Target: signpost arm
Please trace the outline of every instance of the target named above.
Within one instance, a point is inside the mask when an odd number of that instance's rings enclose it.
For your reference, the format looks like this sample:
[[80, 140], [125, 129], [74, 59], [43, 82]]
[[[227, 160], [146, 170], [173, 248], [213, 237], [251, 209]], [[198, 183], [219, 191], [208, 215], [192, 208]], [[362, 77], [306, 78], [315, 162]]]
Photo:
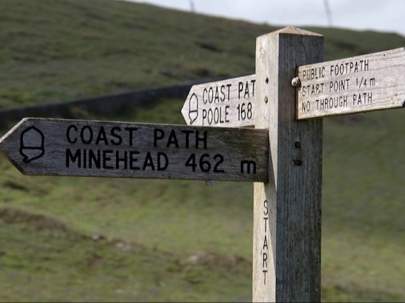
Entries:
[[323, 58], [323, 36], [292, 27], [288, 27], [281, 30], [257, 38], [256, 61], [257, 91], [256, 100], [257, 106], [255, 124], [256, 128], [269, 128], [269, 181], [265, 183], [254, 183], [254, 225], [253, 248], [253, 301], [267, 302], [320, 301], [320, 284], [321, 208], [322, 136], [322, 121], [318, 119], [299, 122], [296, 118], [296, 91], [291, 85], [291, 81], [296, 75], [298, 65], [320, 62]]

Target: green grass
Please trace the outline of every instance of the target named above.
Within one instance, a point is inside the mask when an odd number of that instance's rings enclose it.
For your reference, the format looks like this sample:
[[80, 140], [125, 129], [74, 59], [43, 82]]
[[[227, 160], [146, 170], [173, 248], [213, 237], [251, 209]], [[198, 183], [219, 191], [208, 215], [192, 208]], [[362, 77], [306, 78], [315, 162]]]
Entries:
[[[69, 286], [69, 293], [79, 298], [93, 299], [104, 298], [149, 300], [245, 300], [250, 298], [252, 199], [252, 189], [250, 184], [218, 183], [208, 184], [204, 182], [82, 178], [27, 177], [21, 175], [2, 159], [0, 208], [15, 208], [57, 220], [84, 237], [76, 251], [47, 263], [40, 259], [32, 260], [33, 267], [23, 265], [8, 270], [32, 279], [23, 292], [17, 291], [22, 286], [5, 284], [11, 298], [21, 298], [19, 294], [29, 294], [37, 287], [42, 289], [42, 298], [55, 300], [66, 298], [61, 289]], [[405, 223], [403, 217], [405, 192], [401, 175], [405, 168], [401, 159], [404, 148], [401, 129], [403, 111], [387, 111], [327, 120], [325, 124], [322, 272], [322, 291], [324, 300], [341, 301], [369, 301], [404, 300], [405, 263], [403, 259]], [[136, 246], [142, 245], [144, 254], [135, 252], [121, 262], [142, 262], [144, 256], [156, 254], [158, 261], [148, 263], [149, 270], [158, 270], [160, 279], [170, 289], [162, 289], [150, 281], [137, 292], [131, 292], [131, 283], [137, 284], [136, 279], [147, 269], [140, 267], [118, 267], [113, 270], [102, 262], [99, 276], [84, 271], [76, 275], [61, 276], [51, 273], [51, 282], [45, 290], [36, 280], [43, 275], [35, 266], [51, 269], [53, 265], [75, 271], [81, 262], [73, 265], [68, 261], [71, 255], [78, 254], [89, 245], [89, 254], [99, 254], [108, 261], [112, 258], [110, 249], [100, 250], [88, 236], [101, 235], [112, 241], [119, 239]], [[181, 100], [166, 100], [157, 106], [133, 115], [131, 120], [146, 121], [178, 122], [179, 118], [172, 118], [182, 104]], [[30, 259], [26, 246], [44, 236], [20, 231], [19, 259]], [[103, 275], [111, 275], [110, 271], [127, 278], [126, 290], [121, 294], [114, 292], [114, 286], [99, 277]], [[7, 247], [15, 235], [15, 224], [4, 224], [0, 247]], [[169, 263], [187, 265], [191, 272], [172, 273], [170, 268], [163, 269], [158, 265], [161, 259]], [[64, 245], [69, 245], [63, 237], [60, 243], [49, 238], [44, 241], [57, 250]], [[151, 294], [146, 290], [157, 286], [159, 290]], [[46, 257], [53, 258], [51, 252], [41, 252]], [[188, 264], [193, 257], [202, 262]], [[83, 280], [83, 284], [77, 284], [75, 279]], [[34, 225], [28, 219], [28, 227]]]
[[[178, 83], [195, 79], [215, 77], [235, 76], [254, 73], [255, 41], [257, 36], [272, 31], [274, 27], [180, 12], [151, 6], [111, 0], [42, 0], [38, 1], [24, 0], [1, 0], [0, 5], [0, 69], [4, 72], [0, 73], [0, 108], [4, 108], [57, 101], [66, 101], [78, 98]], [[326, 58], [333, 58], [398, 47], [405, 44], [405, 38], [395, 34], [353, 31], [341, 29], [310, 28], [326, 35]]]
[[[29, 177], [20, 175], [4, 158], [0, 159], [0, 301], [142, 301], [149, 300], [246, 301], [251, 297], [252, 185], [237, 183], [84, 178]], [[188, 14], [156, 8], [151, 6], [104, 0], [68, 1], [1, 0], [0, 5], [0, 42], [0, 67], [7, 72], [0, 74], [0, 103], [2, 108], [115, 92], [122, 90], [167, 84], [203, 77], [248, 74], [254, 71], [255, 36], [273, 30], [268, 26]], [[324, 301], [405, 301], [405, 219], [404, 159], [405, 142], [403, 138], [404, 111], [393, 110], [345, 117], [325, 119], [324, 146], [322, 271], [322, 295]], [[405, 45], [403, 37], [392, 34], [311, 28], [326, 35], [326, 58], [337, 58]], [[112, 114], [107, 117], [93, 117], [144, 122], [183, 123], [180, 111], [183, 101], [167, 99], [150, 108]]]
[[[195, 261], [189, 258], [180, 259], [173, 255], [120, 240], [112, 240], [92, 238], [70, 230], [57, 221], [20, 210], [3, 208], [1, 212], [2, 216], [2, 225], [8, 225], [0, 230], [1, 239], [7, 238], [7, 246], [2, 246], [0, 262], [2, 269], [0, 277], [2, 300], [21, 301], [53, 301], [57, 299], [65, 301], [104, 301], [109, 302], [114, 301], [157, 300], [214, 300], [218, 298], [226, 298], [234, 300], [249, 298], [242, 292], [236, 293], [226, 287], [230, 282], [246, 290], [250, 280], [242, 276], [248, 270], [249, 264], [243, 260], [218, 258], [214, 255], [201, 255]], [[215, 285], [210, 281], [216, 281]]]
[[361, 289], [363, 293], [361, 297], [388, 300], [390, 294], [395, 298], [404, 300], [405, 262], [403, 255], [405, 240], [403, 236], [405, 225], [403, 218], [405, 191], [403, 185], [405, 164], [402, 158], [405, 145], [402, 139], [403, 131], [403, 111], [371, 113], [355, 116], [359, 121], [354, 122], [347, 119], [345, 123], [336, 123], [341, 120], [326, 122], [325, 137], [324, 199], [323, 224], [324, 228], [323, 249], [323, 275], [325, 283], [332, 282], [336, 286], [354, 291]]

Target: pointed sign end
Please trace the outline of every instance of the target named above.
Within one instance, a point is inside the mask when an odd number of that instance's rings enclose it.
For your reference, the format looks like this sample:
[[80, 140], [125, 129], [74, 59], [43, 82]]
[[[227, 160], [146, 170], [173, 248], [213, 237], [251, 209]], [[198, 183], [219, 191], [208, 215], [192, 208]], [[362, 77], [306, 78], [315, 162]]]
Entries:
[[187, 109], [188, 105], [188, 98], [187, 100], [184, 104], [181, 110], [181, 113], [186, 124], [188, 125], [188, 113]]
[[6, 133], [6, 134], [0, 137], [0, 150], [2, 150], [2, 148], [6, 139], [8, 135], [8, 133]]
[[[192, 125], [193, 121], [191, 116], [190, 118], [190, 106], [194, 105], [193, 104], [194, 96], [196, 95], [195, 92], [197, 86], [193, 86], [190, 90], [188, 94], [181, 110], [181, 113], [186, 124], [187, 125]], [[196, 106], [197, 106], [198, 109], [198, 103]], [[197, 103], [199, 102], [197, 101], [196, 101]]]
[[7, 142], [9, 137], [19, 128], [24, 124], [32, 118], [24, 118], [21, 120], [4, 134], [4, 135], [0, 137], [0, 150], [2, 146], [4, 146]]
[[27, 173], [21, 164], [16, 158], [16, 156], [19, 152], [20, 144], [19, 136], [16, 140], [16, 133], [32, 118], [24, 118], [14, 126], [6, 133], [0, 138], [0, 150], [8, 159], [18, 170], [22, 174], [26, 175]]

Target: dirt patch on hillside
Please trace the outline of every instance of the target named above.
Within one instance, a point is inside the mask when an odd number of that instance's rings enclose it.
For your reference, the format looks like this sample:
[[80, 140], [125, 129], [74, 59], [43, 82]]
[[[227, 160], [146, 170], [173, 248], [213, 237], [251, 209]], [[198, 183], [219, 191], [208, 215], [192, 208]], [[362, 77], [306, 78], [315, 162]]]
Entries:
[[38, 230], [50, 230], [64, 232], [68, 232], [69, 230], [67, 226], [63, 223], [53, 218], [43, 215], [39, 214], [35, 214], [19, 209], [6, 207], [8, 208], [0, 208], [0, 222], [8, 224], [25, 224], [29, 226]]
[[206, 252], [198, 252], [193, 254], [186, 259], [181, 263], [184, 265], [193, 265], [216, 266], [220, 266], [226, 268], [234, 267], [241, 265], [248, 265], [251, 263], [247, 260], [239, 256], [230, 256], [220, 255], [212, 253]]

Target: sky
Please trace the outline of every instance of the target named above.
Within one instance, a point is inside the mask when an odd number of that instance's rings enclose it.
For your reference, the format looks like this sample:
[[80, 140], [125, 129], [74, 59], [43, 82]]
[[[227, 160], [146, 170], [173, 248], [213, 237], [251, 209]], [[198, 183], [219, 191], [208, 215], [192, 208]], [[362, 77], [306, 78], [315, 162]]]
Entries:
[[329, 2], [332, 22], [333, 26], [360, 29], [371, 29], [381, 31], [397, 32], [405, 36], [405, 0], [140, 0], [127, 0], [129, 1], [150, 3], [190, 11], [192, 2], [194, 3], [195, 9], [198, 13], [210, 14], [251, 21], [256, 22], [266, 22], [275, 25], [313, 25], [328, 26], [329, 22], [327, 16], [324, 3]]

